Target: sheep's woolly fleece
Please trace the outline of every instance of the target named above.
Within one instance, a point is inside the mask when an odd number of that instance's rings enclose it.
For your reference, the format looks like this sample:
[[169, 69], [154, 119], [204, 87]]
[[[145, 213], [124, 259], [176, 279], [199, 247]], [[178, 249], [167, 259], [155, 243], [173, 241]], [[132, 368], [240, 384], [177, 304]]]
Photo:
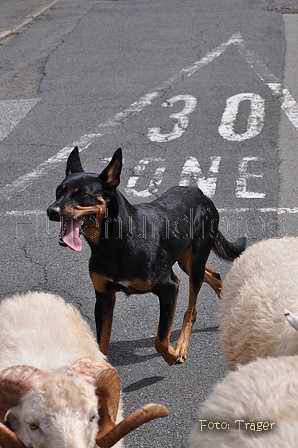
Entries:
[[298, 268], [298, 238], [290, 237], [279, 239], [263, 240], [246, 249], [243, 253], [234, 263], [223, 284], [221, 298], [217, 300], [220, 334], [224, 352], [227, 360], [228, 369], [234, 369], [237, 363], [246, 363], [257, 357], [289, 355], [298, 354], [298, 336], [296, 331], [289, 325], [284, 316], [284, 308], [298, 315], [298, 294], [297, 290]]
[[0, 344], [1, 348], [0, 365], [0, 371], [15, 364], [31, 365], [48, 372], [70, 365], [78, 359], [84, 356], [93, 356], [101, 359], [106, 358], [100, 352], [96, 341], [88, 324], [83, 319], [78, 310], [65, 302], [62, 298], [48, 293], [30, 292], [26, 294], [4, 299], [0, 305]]
[[[284, 446], [288, 448], [296, 448], [298, 437], [298, 410], [297, 406], [298, 396], [298, 355], [277, 358], [259, 359], [244, 366], [239, 366], [237, 371], [229, 373], [223, 381], [216, 385], [213, 392], [200, 409], [198, 421], [191, 435], [189, 448], [279, 448]], [[239, 432], [239, 423], [234, 422], [241, 419], [249, 423], [266, 422], [275, 423], [272, 428], [261, 432], [253, 431], [249, 425], [246, 431], [245, 426], [242, 422]], [[200, 419], [210, 422], [225, 422], [229, 424], [229, 429], [222, 430], [201, 428]]]

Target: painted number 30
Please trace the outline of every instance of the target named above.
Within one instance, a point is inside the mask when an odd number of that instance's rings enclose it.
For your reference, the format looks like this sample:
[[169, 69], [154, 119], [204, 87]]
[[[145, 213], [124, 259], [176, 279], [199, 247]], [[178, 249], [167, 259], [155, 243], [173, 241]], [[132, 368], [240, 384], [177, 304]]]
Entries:
[[[262, 130], [264, 122], [265, 112], [265, 101], [260, 95], [251, 93], [242, 93], [233, 96], [227, 99], [225, 109], [218, 130], [219, 134], [225, 139], [231, 141], [243, 141], [257, 136]], [[181, 112], [171, 114], [170, 118], [177, 120], [171, 133], [161, 134], [161, 129], [157, 127], [153, 128], [149, 128], [147, 135], [151, 141], [158, 142], [166, 142], [180, 137], [185, 131], [189, 123], [188, 115], [192, 113], [195, 109], [197, 102], [196, 98], [191, 95], [177, 95], [162, 103], [162, 107], [172, 107], [178, 101], [184, 101], [185, 105]], [[250, 101], [250, 112], [247, 121], [247, 130], [241, 134], [235, 133], [234, 128], [240, 104], [243, 101]]]

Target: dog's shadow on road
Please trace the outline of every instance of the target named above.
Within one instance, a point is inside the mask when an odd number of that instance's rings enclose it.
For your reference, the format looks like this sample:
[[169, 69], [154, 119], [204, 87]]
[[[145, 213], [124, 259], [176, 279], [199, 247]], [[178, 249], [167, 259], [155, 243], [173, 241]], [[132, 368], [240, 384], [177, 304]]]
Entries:
[[134, 392], [144, 388], [148, 388], [148, 387], [153, 385], [163, 380], [164, 380], [165, 377], [163, 376], [154, 376], [150, 377], [146, 377], [139, 381], [137, 381], [123, 388], [123, 392], [126, 393]]
[[[161, 356], [156, 352], [154, 344], [155, 336], [154, 337], [125, 341], [111, 341], [109, 348], [108, 358], [112, 365], [116, 366], [122, 366], [144, 362]], [[202, 333], [209, 333], [218, 331], [219, 327], [217, 326], [212, 326], [199, 329], [193, 329], [191, 334]], [[173, 346], [178, 339], [180, 334], [180, 330], [174, 330], [171, 334], [171, 343]]]

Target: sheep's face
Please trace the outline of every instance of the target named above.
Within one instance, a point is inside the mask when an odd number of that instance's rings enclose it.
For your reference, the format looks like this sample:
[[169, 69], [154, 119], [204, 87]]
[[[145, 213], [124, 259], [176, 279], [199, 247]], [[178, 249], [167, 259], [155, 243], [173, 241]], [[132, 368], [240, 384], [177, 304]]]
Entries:
[[50, 375], [39, 383], [22, 398], [21, 404], [11, 409], [8, 415], [8, 423], [12, 429], [28, 448], [94, 448], [96, 444], [95, 440], [99, 429], [98, 422], [98, 400], [93, 386], [74, 377], [69, 377], [64, 374], [56, 373]]

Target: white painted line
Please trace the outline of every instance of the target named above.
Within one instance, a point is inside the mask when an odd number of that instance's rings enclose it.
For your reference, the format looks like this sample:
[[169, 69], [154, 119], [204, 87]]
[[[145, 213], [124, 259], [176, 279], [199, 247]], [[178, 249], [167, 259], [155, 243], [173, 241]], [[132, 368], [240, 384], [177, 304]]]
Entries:
[[235, 44], [241, 44], [243, 41], [241, 34], [238, 32], [229, 37], [231, 38], [227, 41], [221, 44], [208, 53], [201, 59], [188, 66], [187, 68], [183, 69], [176, 75], [168, 80], [162, 87], [162, 89], [181, 81], [185, 75], [188, 77], [195, 73], [198, 70], [211, 62], [223, 53], [230, 45]]
[[266, 207], [256, 208], [245, 207], [241, 208], [219, 208], [217, 209], [219, 213], [245, 213], [249, 212], [256, 213], [277, 213], [278, 215], [287, 214], [298, 214], [298, 207], [291, 208], [277, 207]]
[[283, 94], [283, 99], [282, 108], [291, 122], [296, 128], [298, 131], [298, 105], [294, 98], [291, 95], [288, 89], [284, 88], [282, 92]]
[[6, 212], [1, 214], [2, 218], [4, 216], [21, 216], [38, 215], [45, 215], [46, 217], [46, 211], [44, 210], [27, 210], [21, 211], [17, 210], [13, 210], [11, 211], [6, 211]]
[[142, 97], [137, 101], [131, 104], [129, 107], [118, 113], [115, 116], [104, 123], [99, 124], [99, 127], [113, 127], [119, 125], [120, 123], [136, 113], [141, 112], [146, 106], [151, 104], [153, 99], [154, 99], [160, 94], [156, 91], [147, 94]]
[[[221, 44], [210, 52], [205, 55], [201, 60], [194, 63], [183, 69], [176, 75], [170, 78], [158, 88], [153, 91], [148, 93], [132, 104], [126, 109], [118, 113], [112, 118], [103, 123], [99, 124], [99, 128], [106, 128], [113, 127], [137, 113], [141, 112], [146, 106], [151, 104], [154, 99], [159, 96], [162, 91], [172, 85], [182, 81], [185, 76], [190, 76], [198, 70], [214, 60], [219, 56], [231, 45], [235, 45], [239, 48], [240, 52], [251, 67], [273, 92], [275, 95], [278, 90], [277, 86], [281, 83], [278, 79], [268, 71], [267, 67], [255, 56], [253, 52], [247, 50], [246, 45], [240, 33], [235, 33], [226, 42]], [[101, 133], [85, 135], [71, 145], [64, 148], [55, 155], [39, 165], [35, 170], [19, 178], [10, 184], [0, 190], [0, 200], [5, 199], [9, 199], [12, 194], [22, 191], [47, 172], [56, 167], [62, 161], [66, 159], [74, 146], [78, 145], [81, 152], [88, 147], [96, 138], [102, 136], [104, 132]], [[298, 131], [298, 113], [296, 109], [297, 104], [293, 98], [289, 94], [287, 89], [284, 89], [285, 95], [284, 105], [283, 109]]]
[[35, 99], [30, 99], [10, 100], [0, 101], [0, 142], [4, 140], [11, 132], [16, 125], [21, 121], [40, 100], [42, 98], [33, 98]]
[[73, 143], [72, 146], [63, 148], [55, 155], [51, 157], [44, 162], [39, 165], [35, 170], [27, 174], [20, 177], [15, 181], [8, 185], [7, 185], [0, 190], [0, 199], [4, 199], [9, 200], [13, 193], [22, 191], [32, 184], [34, 180], [38, 179], [44, 175], [51, 169], [57, 166], [60, 162], [65, 160], [75, 146], [81, 147], [80, 151], [81, 150], [88, 148], [88, 147], [96, 137], [100, 137], [103, 134], [97, 133], [99, 134], [91, 134], [85, 135], [78, 141]]
[[[237, 33], [230, 38], [227, 42], [220, 45], [210, 52], [206, 54], [204, 58], [182, 70], [176, 75], [164, 83], [158, 88], [153, 91], [148, 93], [122, 111], [118, 113], [112, 118], [103, 123], [99, 124], [99, 128], [105, 128], [114, 127], [133, 115], [142, 111], [146, 106], [151, 104], [153, 99], [159, 96], [162, 91], [169, 86], [181, 80], [185, 75], [190, 76], [198, 70], [222, 54], [225, 49], [230, 45], [237, 42], [239, 38]], [[34, 182], [33, 181], [38, 179], [50, 170], [55, 168], [61, 161], [66, 159], [74, 146], [78, 146], [81, 152], [85, 149], [92, 143], [95, 138], [102, 136], [104, 132], [101, 133], [85, 135], [77, 142], [60, 150], [56, 155], [48, 159], [31, 172], [20, 177], [12, 183], [7, 185], [0, 190], [0, 200], [4, 199], [9, 200], [12, 194], [21, 192]]]
[[[290, 214], [288, 215], [298, 214], [298, 207], [289, 208], [283, 207], [266, 207], [252, 208], [248, 207], [232, 208], [228, 208], [222, 207], [224, 208], [216, 208], [220, 214], [229, 213], [241, 214], [242, 213], [259, 213], [263, 214], [268, 213], [276, 213], [279, 215]], [[47, 215], [45, 210], [13, 210], [0, 213], [0, 217], [6, 217], [13, 216], [17, 217], [35, 215], [43, 215], [46, 217]]]
[[256, 73], [259, 77], [270, 89], [274, 95], [283, 97], [282, 108], [290, 121], [298, 132], [298, 105], [295, 99], [291, 95], [289, 91], [284, 85], [284, 89], [282, 83], [276, 76], [269, 72], [267, 68], [263, 62], [259, 60], [257, 56], [252, 51], [248, 50], [245, 42], [242, 37], [240, 33], [237, 33], [238, 38], [239, 39], [235, 38], [235, 45], [237, 45], [240, 52], [244, 58], [250, 66]]
[[242, 39], [241, 33], [236, 33], [235, 38], [235, 44], [238, 48], [241, 54], [249, 65], [255, 72], [262, 81], [267, 84], [274, 83], [280, 83], [280, 80], [276, 76], [269, 72], [269, 71], [263, 62], [257, 57], [253, 51], [247, 49], [247, 45], [243, 38]]

